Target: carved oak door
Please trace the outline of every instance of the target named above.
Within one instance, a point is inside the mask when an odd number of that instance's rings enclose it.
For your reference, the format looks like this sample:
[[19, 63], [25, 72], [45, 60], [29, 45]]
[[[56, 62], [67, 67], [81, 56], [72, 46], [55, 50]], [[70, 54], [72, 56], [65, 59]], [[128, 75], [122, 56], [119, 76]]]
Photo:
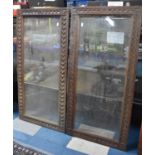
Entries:
[[67, 119], [67, 132], [72, 135], [87, 139], [88, 140], [107, 145], [124, 149], [126, 148], [131, 113], [134, 88], [135, 70], [136, 56], [138, 47], [141, 21], [141, 8], [137, 7], [91, 7], [87, 8], [76, 8], [71, 11], [71, 20], [70, 43], [70, 48], [68, 76], [68, 80], [69, 88], [68, 86]]
[[68, 10], [64, 9], [34, 9], [32, 10], [21, 10], [18, 12], [17, 23], [17, 35], [18, 67], [19, 108], [20, 114], [20, 118], [48, 127], [49, 127], [63, 131], [65, 130], [66, 92], [66, 79], [67, 65], [68, 43]]

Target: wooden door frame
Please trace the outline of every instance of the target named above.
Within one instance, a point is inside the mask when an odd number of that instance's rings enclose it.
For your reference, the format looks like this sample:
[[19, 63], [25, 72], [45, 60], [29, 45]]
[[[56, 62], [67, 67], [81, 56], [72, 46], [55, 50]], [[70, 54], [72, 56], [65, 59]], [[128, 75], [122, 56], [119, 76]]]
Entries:
[[[68, 65], [68, 80], [67, 103], [67, 113], [66, 132], [71, 135], [75, 136], [98, 143], [114, 147], [125, 150], [127, 145], [128, 135], [130, 124], [130, 122], [132, 107], [134, 89], [135, 73], [135, 69], [137, 58], [137, 53], [139, 42], [141, 23], [141, 7], [99, 7], [73, 8], [71, 11], [71, 19], [70, 42], [69, 60]], [[125, 79], [124, 94], [122, 104], [121, 118], [120, 127], [120, 137], [119, 141], [114, 141], [114, 140], [99, 136], [92, 135], [87, 133], [81, 132], [78, 130], [74, 129], [74, 120], [76, 109], [76, 91], [77, 71], [78, 71], [77, 67], [77, 63], [79, 43], [79, 33], [80, 21], [80, 17], [103, 16], [101, 15], [106, 16], [123, 16], [128, 16], [133, 18], [133, 24], [129, 50], [128, 62], [127, 66]]]
[[[67, 69], [68, 49], [68, 35], [69, 15], [69, 10], [65, 8], [53, 8], [51, 9], [26, 9], [18, 10], [17, 19], [17, 64], [18, 84], [18, 95], [19, 111], [19, 115], [21, 119], [40, 125], [46, 127], [54, 129], [65, 132], [66, 108], [66, 97]], [[24, 20], [25, 16], [26, 18], [31, 17], [31, 18], [36, 17], [60, 17], [60, 24], [61, 28], [60, 33], [60, 52], [59, 73], [59, 84], [58, 97], [59, 121], [59, 125], [52, 124], [52, 123], [41, 120], [27, 116], [25, 113], [25, 102], [24, 97], [25, 93], [24, 86], [24, 40]]]

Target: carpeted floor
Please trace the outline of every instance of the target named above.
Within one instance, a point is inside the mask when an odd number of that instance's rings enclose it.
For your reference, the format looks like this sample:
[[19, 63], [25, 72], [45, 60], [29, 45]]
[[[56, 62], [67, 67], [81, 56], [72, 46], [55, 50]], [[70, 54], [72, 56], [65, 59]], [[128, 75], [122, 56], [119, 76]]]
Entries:
[[18, 114], [19, 113], [14, 113], [14, 134], [13, 139], [14, 137], [14, 142], [18, 143], [20, 145], [15, 153], [15, 149], [14, 151], [14, 155], [31, 155], [30, 151], [29, 154], [23, 154], [26, 152], [17, 152], [23, 150], [21, 146], [29, 150], [32, 151], [36, 150], [32, 155], [39, 155], [34, 153], [40, 153], [47, 155], [137, 155], [137, 147], [139, 135], [139, 129], [132, 127], [129, 136], [128, 146], [128, 150], [126, 151], [122, 151], [114, 148], [110, 148], [110, 147], [98, 144], [75, 137], [70, 137], [72, 136], [63, 133], [39, 126], [19, 119]]

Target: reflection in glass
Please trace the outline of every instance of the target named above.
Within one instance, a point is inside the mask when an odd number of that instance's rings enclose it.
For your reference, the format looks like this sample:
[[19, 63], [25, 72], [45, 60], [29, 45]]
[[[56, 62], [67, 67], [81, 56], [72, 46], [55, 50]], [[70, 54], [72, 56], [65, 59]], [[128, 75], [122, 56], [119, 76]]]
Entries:
[[105, 137], [110, 139], [119, 140], [120, 121], [120, 117], [123, 97], [123, 90], [125, 82], [125, 72], [127, 64], [128, 50], [129, 42], [131, 34], [131, 27], [132, 19], [128, 17], [116, 17], [108, 16], [104, 17], [80, 17], [80, 41], [79, 45], [78, 66], [77, 91], [77, 101], [74, 127], [81, 132], [86, 132], [86, 133]]
[[25, 101], [26, 115], [33, 117], [38, 118], [45, 121], [49, 121], [53, 123], [58, 124], [59, 119], [58, 112], [58, 83], [59, 77], [58, 70], [59, 66], [60, 44], [60, 33], [59, 18], [29, 18], [24, 18], [24, 68], [25, 76], [24, 74], [25, 94]]

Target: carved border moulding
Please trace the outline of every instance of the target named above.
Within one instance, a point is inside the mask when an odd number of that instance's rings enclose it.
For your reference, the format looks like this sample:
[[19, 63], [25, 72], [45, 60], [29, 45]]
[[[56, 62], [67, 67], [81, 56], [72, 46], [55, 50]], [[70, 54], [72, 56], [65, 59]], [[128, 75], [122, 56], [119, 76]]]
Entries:
[[22, 10], [21, 15], [24, 16], [33, 16], [37, 15], [35, 16], [42, 15], [40, 16], [55, 15], [64, 15], [64, 17], [67, 13], [68, 15], [68, 10], [66, 9], [61, 8], [60, 10], [60, 8], [46, 9], [42, 8], [44, 9], [26, 9]]
[[[65, 132], [65, 123], [66, 117], [65, 119], [66, 113], [66, 81], [68, 51], [68, 35], [69, 15], [69, 10], [68, 10], [64, 8], [53, 8], [51, 9], [30, 9], [20, 10], [18, 11], [17, 20], [17, 61], [18, 81], [18, 91], [19, 101], [18, 99], [19, 105], [19, 114], [21, 119], [43, 126]], [[57, 16], [60, 17], [60, 28], [61, 26], [60, 35], [60, 53], [59, 74], [59, 80], [58, 99], [59, 119], [59, 125], [57, 125], [47, 122], [25, 115], [25, 107], [24, 94], [25, 96], [24, 87], [24, 40], [23, 42], [24, 34], [24, 22], [23, 22], [25, 17], [30, 17], [31, 15], [31, 18], [36, 17], [53, 17]]]
[[[85, 8], [73, 8], [71, 11], [71, 19], [70, 42], [70, 46], [68, 68], [68, 80], [67, 103], [67, 115], [66, 130], [68, 134], [82, 138], [105, 145], [125, 150], [127, 146], [128, 133], [129, 131], [131, 115], [133, 98], [134, 86], [135, 72], [135, 68], [137, 57], [137, 51], [139, 43], [140, 32], [141, 26], [141, 7], [87, 7]], [[132, 25], [132, 29], [129, 47], [128, 63], [126, 68], [125, 75], [124, 94], [123, 98], [121, 111], [120, 118], [120, 135], [119, 140], [115, 140], [106, 138], [101, 135], [102, 136], [96, 136], [85, 132], [81, 132], [78, 130], [74, 128], [75, 115], [76, 111], [76, 103], [77, 105], [76, 93], [77, 67], [78, 52], [79, 38], [80, 40], [79, 33], [79, 28], [80, 26], [79, 21], [80, 17], [90, 17], [103, 16], [117, 16], [121, 17], [125, 16], [130, 17], [133, 19]]]

